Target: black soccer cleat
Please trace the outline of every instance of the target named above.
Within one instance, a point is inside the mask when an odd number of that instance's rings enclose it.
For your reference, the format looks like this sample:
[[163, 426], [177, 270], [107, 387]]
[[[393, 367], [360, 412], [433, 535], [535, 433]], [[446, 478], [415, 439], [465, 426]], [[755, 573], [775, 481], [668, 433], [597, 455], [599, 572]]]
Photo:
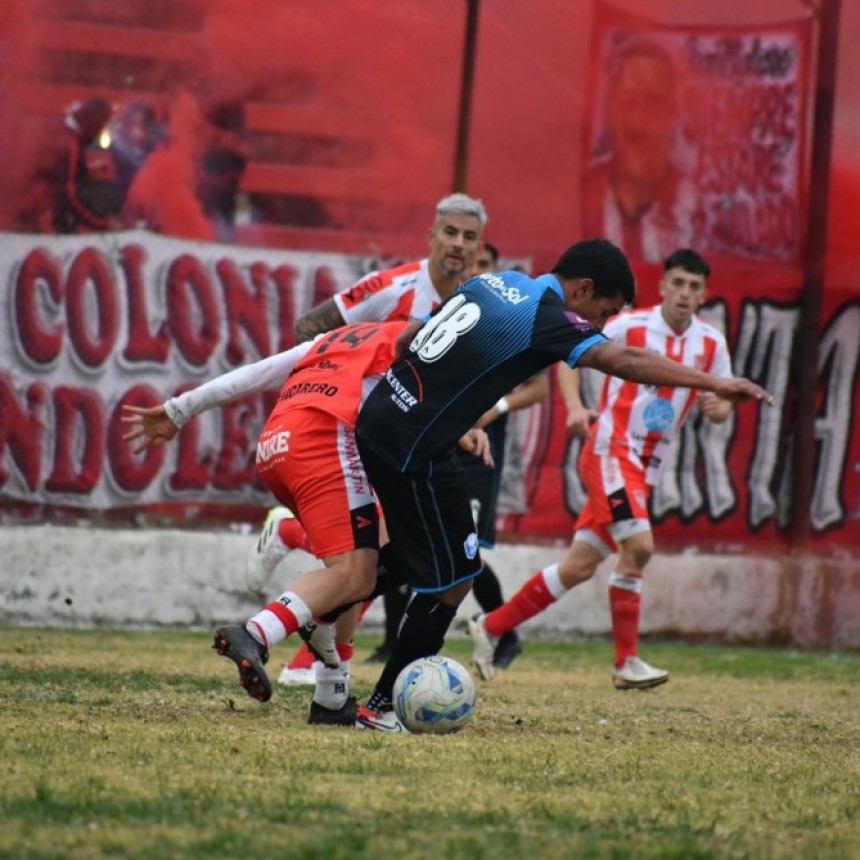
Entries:
[[500, 668], [508, 668], [511, 664], [523, 651], [523, 646], [515, 631], [510, 631], [501, 637], [495, 648], [493, 660], [493, 666]]
[[330, 709], [312, 700], [307, 724], [353, 726], [356, 720], [358, 708], [355, 696], [349, 696], [341, 709]]
[[272, 694], [271, 683], [263, 666], [268, 660], [268, 651], [250, 635], [244, 626], [227, 626], [218, 628], [214, 632], [213, 648], [221, 655], [233, 660], [238, 667], [241, 685], [251, 697], [263, 702], [268, 702]]

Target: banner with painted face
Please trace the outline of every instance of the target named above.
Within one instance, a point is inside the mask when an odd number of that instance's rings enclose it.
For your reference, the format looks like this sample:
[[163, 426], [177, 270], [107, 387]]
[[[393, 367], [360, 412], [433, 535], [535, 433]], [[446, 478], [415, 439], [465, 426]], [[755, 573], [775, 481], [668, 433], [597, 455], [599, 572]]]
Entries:
[[588, 158], [582, 177], [583, 234], [607, 236], [623, 246], [632, 260], [659, 262], [679, 246], [691, 246], [702, 252], [729, 255], [754, 260], [797, 261], [801, 255], [806, 114], [808, 109], [810, 20], [743, 28], [669, 26], [626, 15], [600, 2], [596, 8], [585, 148]]
[[[365, 257], [241, 248], [175, 240], [141, 232], [70, 237], [0, 234], [0, 413], [0, 510], [6, 515], [69, 511], [126, 517], [131, 510], [178, 521], [260, 519], [272, 499], [257, 480], [254, 458], [256, 440], [277, 392], [249, 396], [194, 419], [171, 444], [137, 457], [122, 439], [126, 427], [119, 422], [122, 404], [152, 405], [223, 372], [292, 346], [295, 318], [336, 291], [347, 288], [378, 262]], [[651, 502], [660, 547], [734, 550], [765, 549], [790, 545], [789, 523], [796, 346], [800, 313], [798, 278], [750, 264], [745, 268], [712, 259], [711, 300], [701, 313], [728, 336], [735, 374], [755, 377], [777, 397], [775, 408], [741, 403], [728, 423], [718, 426], [691, 415], [667, 459]], [[831, 285], [826, 291], [820, 351], [814, 494], [810, 520], [817, 547], [848, 552], [860, 544], [860, 434], [855, 417], [860, 411], [860, 297]], [[568, 539], [585, 496], [577, 471], [580, 442], [568, 438], [562, 402], [556, 390], [546, 404], [510, 416], [509, 451], [500, 503], [502, 538], [519, 541]], [[652, 289], [658, 274], [653, 268], [637, 271], [645, 304], [657, 298]], [[590, 376], [586, 390], [594, 404], [599, 381]]]

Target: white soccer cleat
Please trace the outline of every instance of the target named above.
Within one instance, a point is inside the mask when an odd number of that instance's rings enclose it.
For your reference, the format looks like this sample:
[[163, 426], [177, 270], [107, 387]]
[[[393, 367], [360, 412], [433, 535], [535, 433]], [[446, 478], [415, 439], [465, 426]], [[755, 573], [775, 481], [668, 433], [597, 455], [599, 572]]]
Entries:
[[278, 684], [288, 686], [315, 686], [316, 681], [314, 668], [290, 668], [285, 664], [278, 678]]
[[358, 708], [354, 726], [359, 729], [395, 733], [409, 733], [409, 731], [398, 718], [394, 710], [371, 710], [363, 705]]
[[646, 689], [661, 685], [669, 680], [669, 672], [652, 666], [646, 663], [637, 656], [627, 658], [622, 666], [613, 670], [613, 683], [616, 689]]
[[342, 665], [336, 643], [334, 624], [326, 623], [318, 624], [312, 621], [297, 630], [300, 636], [317, 659], [329, 668], [336, 669]]
[[484, 681], [491, 681], [496, 673], [493, 663], [496, 646], [499, 638], [491, 636], [487, 631], [485, 624], [485, 615], [477, 614], [468, 620], [468, 631], [473, 643], [473, 650], [472, 659], [478, 673]]
[[287, 507], [276, 507], [269, 511], [258, 539], [249, 552], [246, 562], [246, 583], [249, 590], [260, 594], [267, 586], [280, 562], [286, 558], [291, 548], [287, 546], [279, 536], [279, 525], [285, 519], [295, 519], [294, 515]]

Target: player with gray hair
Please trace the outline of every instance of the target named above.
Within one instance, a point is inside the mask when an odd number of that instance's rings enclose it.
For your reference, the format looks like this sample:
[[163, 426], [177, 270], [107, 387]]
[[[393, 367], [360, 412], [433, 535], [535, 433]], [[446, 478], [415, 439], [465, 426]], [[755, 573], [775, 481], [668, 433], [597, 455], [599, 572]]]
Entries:
[[461, 193], [454, 193], [440, 200], [437, 205], [436, 210], [437, 220], [453, 215], [473, 216], [477, 218], [483, 231], [489, 219], [482, 201]]

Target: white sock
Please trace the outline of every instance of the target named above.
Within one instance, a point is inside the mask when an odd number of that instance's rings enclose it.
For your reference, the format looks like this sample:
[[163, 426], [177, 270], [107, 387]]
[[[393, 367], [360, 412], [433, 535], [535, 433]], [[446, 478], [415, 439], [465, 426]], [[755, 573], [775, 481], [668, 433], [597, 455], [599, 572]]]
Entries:
[[349, 695], [350, 669], [349, 661], [343, 662], [340, 667], [334, 669], [327, 667], [321, 661], [317, 661], [314, 665], [316, 686], [313, 700], [318, 704], [332, 710], [338, 710], [344, 706]]
[[[295, 593], [287, 591], [250, 619], [246, 624], [246, 628], [253, 637], [269, 650], [288, 635], [312, 620], [312, 612], [305, 602]], [[286, 627], [286, 622], [291, 622], [290, 627], [294, 618], [295, 627], [290, 630]]]
[[555, 563], [546, 567], [542, 570], [544, 582], [551, 596], [557, 601], [569, 590], [563, 583], [560, 578], [559, 571], [559, 564]]

